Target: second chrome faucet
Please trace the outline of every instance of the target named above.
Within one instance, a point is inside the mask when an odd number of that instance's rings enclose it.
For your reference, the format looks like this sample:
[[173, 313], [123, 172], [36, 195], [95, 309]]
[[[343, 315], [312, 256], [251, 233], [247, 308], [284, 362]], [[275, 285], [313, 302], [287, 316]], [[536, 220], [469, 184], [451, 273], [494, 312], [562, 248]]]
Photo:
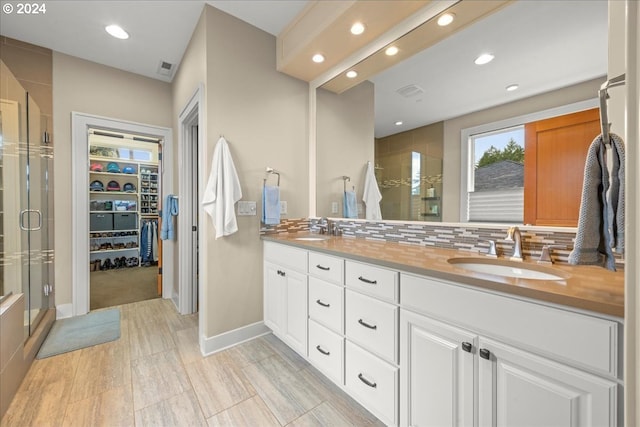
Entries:
[[520, 231], [518, 227], [513, 226], [508, 229], [507, 237], [506, 235], [505, 241], [514, 241], [514, 248], [512, 256], [511, 255], [510, 260], [515, 261], [523, 261], [522, 248], [522, 240]]

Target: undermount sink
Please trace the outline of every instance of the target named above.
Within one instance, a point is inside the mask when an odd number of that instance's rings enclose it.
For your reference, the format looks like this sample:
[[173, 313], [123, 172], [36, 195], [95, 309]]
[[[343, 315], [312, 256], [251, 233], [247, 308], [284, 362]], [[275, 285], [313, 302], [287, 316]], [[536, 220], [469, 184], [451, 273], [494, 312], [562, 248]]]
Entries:
[[524, 264], [520, 262], [501, 259], [495, 259], [467, 258], [462, 257], [458, 258], [451, 258], [447, 261], [456, 267], [475, 272], [488, 274], [505, 277], [526, 279], [533, 280], [543, 280], [552, 281], [565, 280], [568, 276], [563, 273], [550, 268], [546, 268], [538, 265]]
[[295, 237], [294, 240], [305, 241], [322, 241], [327, 240], [330, 238], [327, 236], [315, 235], [313, 236], [305, 236]]

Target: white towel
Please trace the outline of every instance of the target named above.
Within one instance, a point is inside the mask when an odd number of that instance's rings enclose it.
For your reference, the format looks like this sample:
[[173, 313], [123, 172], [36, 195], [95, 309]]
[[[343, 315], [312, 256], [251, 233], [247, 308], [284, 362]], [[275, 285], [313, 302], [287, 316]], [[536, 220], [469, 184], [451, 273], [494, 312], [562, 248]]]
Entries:
[[382, 216], [380, 206], [379, 204], [382, 198], [377, 182], [374, 171], [374, 168], [371, 162], [367, 162], [367, 169], [365, 179], [363, 198], [366, 207], [365, 218], [373, 220], [381, 220]]
[[238, 230], [235, 213], [234, 204], [242, 198], [242, 193], [240, 184], [227, 142], [224, 137], [220, 137], [214, 150], [212, 164], [209, 178], [204, 193], [202, 204], [205, 212], [211, 216], [216, 232], [215, 239], [232, 234]]

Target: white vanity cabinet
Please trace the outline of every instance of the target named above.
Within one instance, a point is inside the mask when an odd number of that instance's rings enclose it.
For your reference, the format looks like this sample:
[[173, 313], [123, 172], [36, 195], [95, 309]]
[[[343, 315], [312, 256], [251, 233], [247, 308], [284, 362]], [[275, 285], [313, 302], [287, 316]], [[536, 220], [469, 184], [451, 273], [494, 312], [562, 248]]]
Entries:
[[[447, 426], [468, 425], [491, 426], [618, 426], [618, 322], [530, 302], [475, 290], [454, 284], [411, 275], [403, 274], [401, 278], [401, 317], [400, 324], [401, 346], [401, 425], [432, 425]], [[477, 413], [472, 409], [477, 401]]]
[[265, 324], [279, 337], [292, 348], [302, 355], [307, 356], [307, 320], [308, 316], [307, 303], [307, 251], [287, 246], [264, 242], [264, 314]]
[[621, 396], [623, 386], [620, 354], [621, 320], [473, 287], [458, 283], [395, 270], [387, 267], [272, 242], [265, 242], [264, 286], [265, 322], [279, 337], [387, 425], [478, 426], [555, 426], [597, 426], [616, 427], [622, 423]]

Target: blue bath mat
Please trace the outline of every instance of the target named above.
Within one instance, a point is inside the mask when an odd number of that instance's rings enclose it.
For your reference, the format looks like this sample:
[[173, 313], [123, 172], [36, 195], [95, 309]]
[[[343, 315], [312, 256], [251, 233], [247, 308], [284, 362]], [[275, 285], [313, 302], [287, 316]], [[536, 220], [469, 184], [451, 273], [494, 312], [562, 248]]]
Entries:
[[76, 350], [116, 340], [120, 338], [121, 331], [120, 322], [120, 308], [102, 310], [89, 313], [90, 314], [55, 321], [48, 335], [38, 353], [37, 359], [41, 359]]

